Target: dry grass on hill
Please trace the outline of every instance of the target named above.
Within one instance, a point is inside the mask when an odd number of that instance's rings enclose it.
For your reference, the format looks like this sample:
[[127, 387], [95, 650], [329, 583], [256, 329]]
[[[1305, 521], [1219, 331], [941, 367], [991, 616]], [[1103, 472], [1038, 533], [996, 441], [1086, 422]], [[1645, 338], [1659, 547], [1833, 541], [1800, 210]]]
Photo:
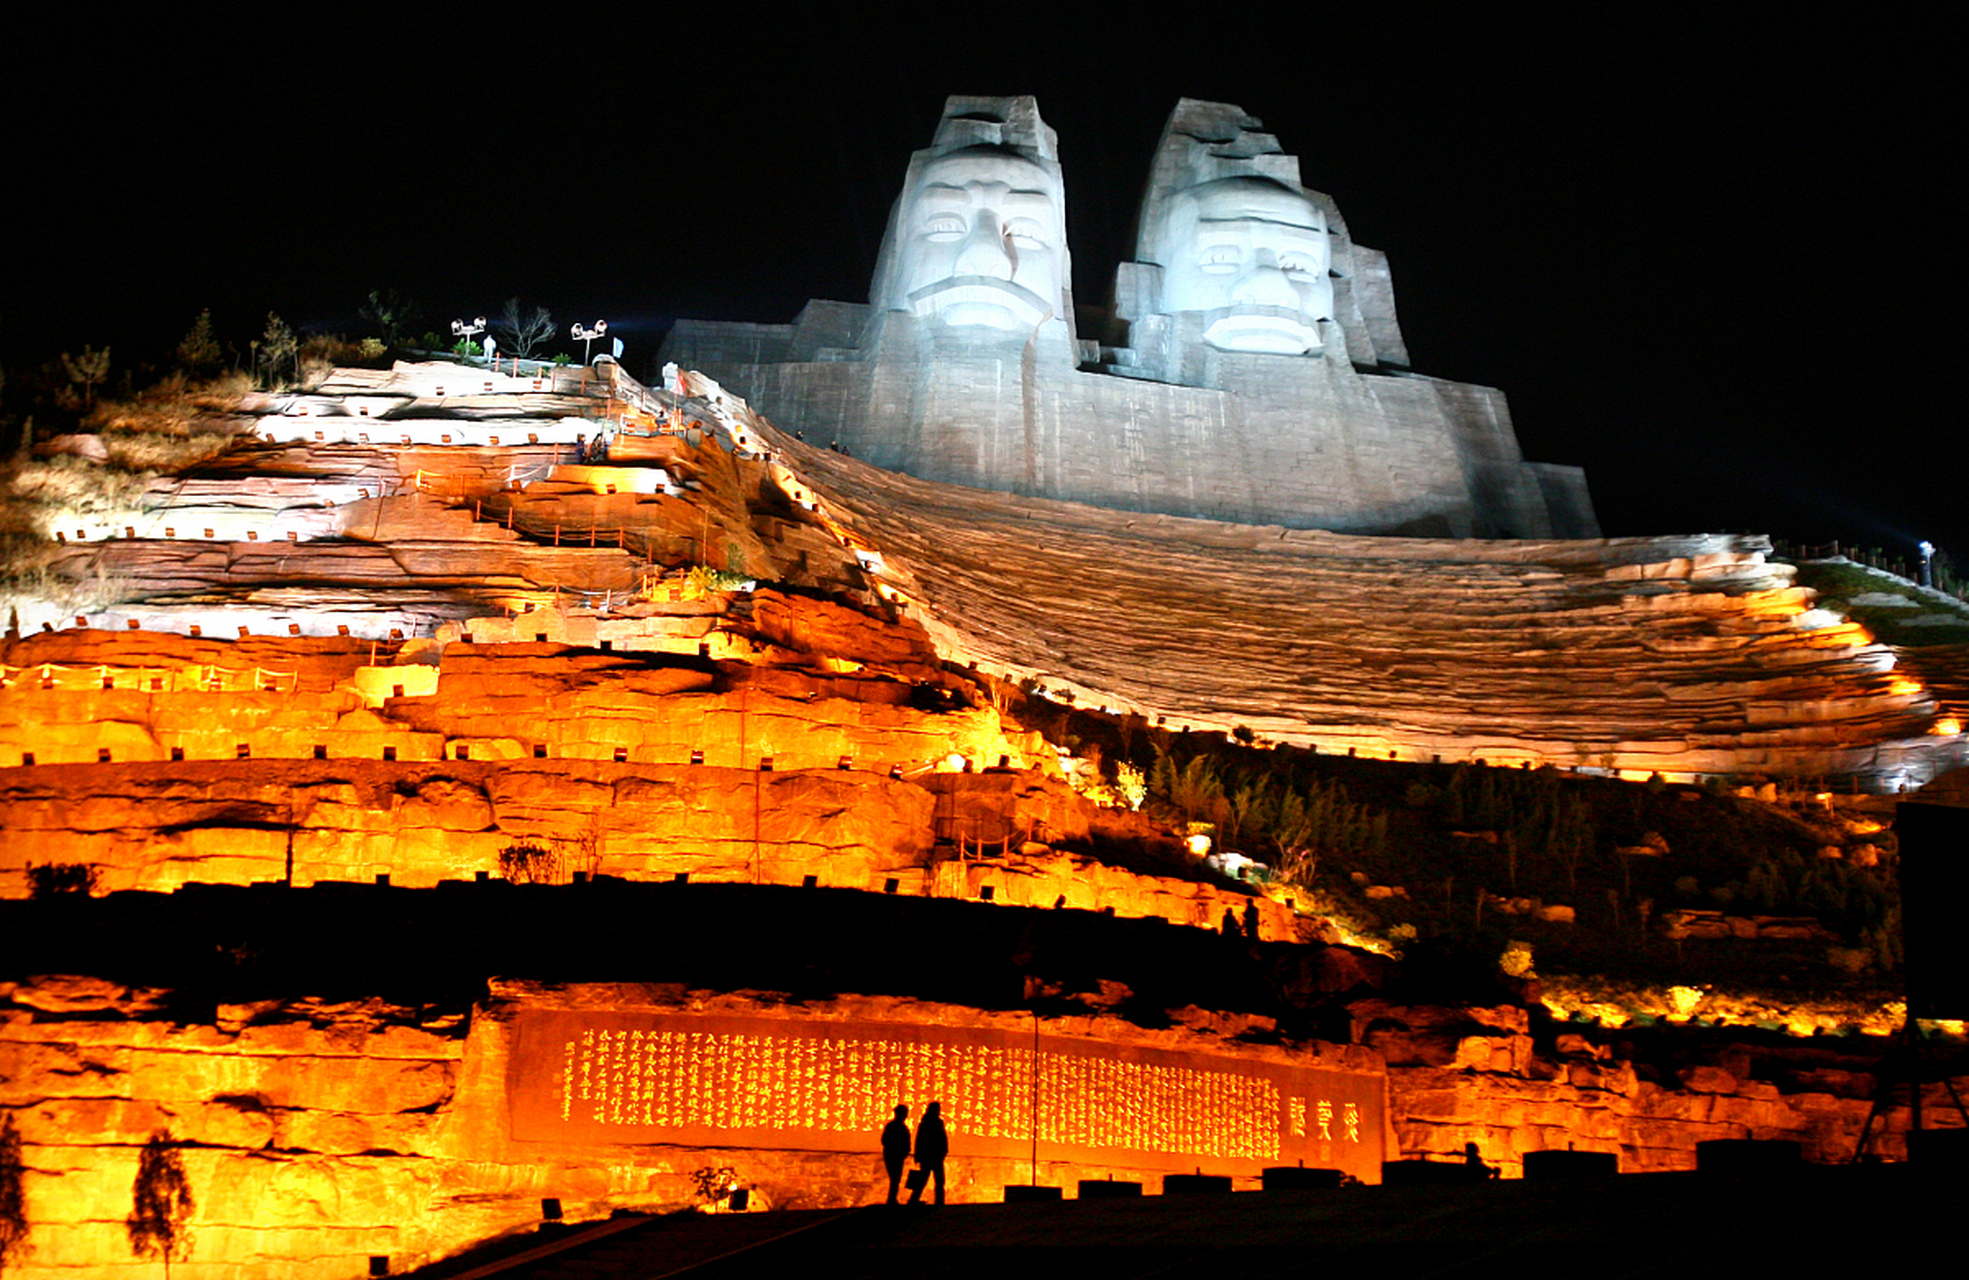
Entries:
[[196, 383], [177, 373], [127, 400], [102, 402], [81, 424], [100, 446], [100, 458], [70, 452], [0, 464], [0, 600], [53, 602], [65, 609], [93, 609], [120, 599], [123, 585], [101, 577], [76, 583], [50, 571], [59, 549], [51, 539], [52, 529], [78, 522], [123, 523], [141, 512], [147, 491], [156, 477], [186, 470], [224, 453], [236, 440], [239, 428], [231, 416], [252, 387], [250, 377], [235, 373]]

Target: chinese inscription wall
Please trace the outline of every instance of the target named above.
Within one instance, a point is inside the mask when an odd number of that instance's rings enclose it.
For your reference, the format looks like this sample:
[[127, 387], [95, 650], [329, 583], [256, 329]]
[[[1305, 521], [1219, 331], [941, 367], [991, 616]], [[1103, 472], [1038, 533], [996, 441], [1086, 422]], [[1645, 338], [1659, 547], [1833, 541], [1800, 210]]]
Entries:
[[1189, 1054], [1086, 1039], [934, 1025], [596, 1011], [526, 1011], [518, 1015], [509, 1086], [513, 1138], [523, 1140], [740, 1146], [872, 1152], [895, 1104], [908, 1104], [913, 1123], [929, 1100], [941, 1101], [954, 1155], [1027, 1157], [1036, 1126], [1040, 1158], [1180, 1170], [1244, 1171], [1297, 1162], [1363, 1173], [1381, 1165], [1381, 1077], [1220, 1055]]

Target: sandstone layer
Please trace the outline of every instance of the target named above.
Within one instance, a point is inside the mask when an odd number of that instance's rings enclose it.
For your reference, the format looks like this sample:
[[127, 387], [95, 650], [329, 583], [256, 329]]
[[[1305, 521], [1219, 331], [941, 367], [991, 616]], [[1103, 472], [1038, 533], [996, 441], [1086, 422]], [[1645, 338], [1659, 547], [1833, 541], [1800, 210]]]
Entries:
[[[124, 1229], [139, 1152], [154, 1133], [170, 1134], [194, 1192], [190, 1256], [173, 1269], [193, 1279], [275, 1274], [340, 1278], [363, 1274], [372, 1255], [399, 1271], [540, 1221], [542, 1199], [557, 1198], [569, 1220], [590, 1221], [616, 1210], [663, 1211], [697, 1203], [693, 1172], [726, 1167], [762, 1209], [876, 1203], [886, 1190], [872, 1132], [866, 1153], [651, 1145], [591, 1147], [510, 1138], [507, 1097], [514, 1017], [525, 1010], [659, 1010], [828, 1022], [861, 1018], [930, 1026], [1024, 1029], [1025, 1018], [890, 998], [850, 997], [799, 1007], [766, 997], [617, 984], [554, 988], [502, 982], [471, 1012], [307, 1000], [221, 1005], [211, 1021], [186, 1021], [168, 1012], [168, 993], [80, 978], [0, 985], [0, 1098], [22, 1133], [31, 1250], [17, 1274], [40, 1278], [112, 1273], [136, 1267]], [[1623, 1172], [1692, 1168], [1695, 1142], [1718, 1136], [1798, 1140], [1810, 1160], [1848, 1159], [1868, 1108], [1866, 1079], [1828, 1070], [1788, 1093], [1720, 1066], [1693, 1066], [1658, 1084], [1579, 1036], [1561, 1036], [1556, 1054], [1533, 1050], [1521, 1009], [1418, 1010], [1368, 1002], [1353, 1011], [1370, 1047], [1247, 1045], [1251, 1020], [1200, 1015], [1165, 1031], [1146, 1031], [1097, 1013], [1048, 1021], [1047, 1033], [1108, 1044], [1376, 1070], [1387, 1056], [1391, 1157], [1460, 1156], [1466, 1142], [1513, 1177], [1527, 1152], [1567, 1148], [1616, 1152]], [[1031, 1178], [1024, 1161], [953, 1160], [953, 1200], [995, 1200], [1003, 1184]], [[1040, 1182], [1071, 1187], [1078, 1178], [1143, 1178], [1131, 1166], [1041, 1162]], [[1891, 1114], [1880, 1151], [1897, 1156], [1904, 1145], [1905, 1113]]]

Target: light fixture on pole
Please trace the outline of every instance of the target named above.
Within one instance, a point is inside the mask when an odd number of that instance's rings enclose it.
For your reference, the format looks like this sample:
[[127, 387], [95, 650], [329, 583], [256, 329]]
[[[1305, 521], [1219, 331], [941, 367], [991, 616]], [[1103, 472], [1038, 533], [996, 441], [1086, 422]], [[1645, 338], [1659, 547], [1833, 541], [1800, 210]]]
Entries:
[[588, 363], [590, 347], [592, 341], [606, 334], [608, 326], [606, 320], [597, 320], [592, 328], [585, 328], [577, 322], [571, 328], [571, 337], [584, 343], [584, 364]]
[[483, 315], [475, 317], [471, 322], [454, 319], [451, 323], [451, 330], [455, 336], [467, 344], [471, 338], [486, 330], [486, 319]]
[[1917, 545], [1922, 558], [1919, 582], [1922, 587], [1933, 587], [1932, 562], [1936, 549], [1931, 542], [1924, 540]]

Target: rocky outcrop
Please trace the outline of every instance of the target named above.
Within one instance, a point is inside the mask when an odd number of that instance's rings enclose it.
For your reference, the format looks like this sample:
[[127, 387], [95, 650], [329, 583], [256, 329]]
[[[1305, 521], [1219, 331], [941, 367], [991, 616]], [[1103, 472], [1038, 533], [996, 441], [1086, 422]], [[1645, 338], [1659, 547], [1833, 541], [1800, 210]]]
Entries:
[[1885, 791], [1918, 784], [1963, 757], [1964, 741], [1937, 718], [1937, 701], [1861, 629], [1813, 607], [1790, 566], [1769, 561], [1764, 539], [1702, 536], [1558, 542], [1370, 538], [1129, 513], [974, 490], [961, 491], [883, 470], [791, 438], [728, 397], [717, 403], [734, 430], [763, 441], [847, 538], [880, 551], [879, 591], [925, 625], [944, 657], [1164, 721], [1377, 757], [1585, 767], [1636, 777], [1751, 773], [1860, 776]]
[[[1722, 1137], [1797, 1141], [1806, 1161], [1835, 1165], [1852, 1159], [1871, 1108], [1871, 1078], [1835, 1068], [1788, 1073], [1787, 1088], [1712, 1064], [1685, 1065], [1664, 1079], [1653, 1079], [1579, 1035], [1561, 1033], [1550, 1052], [1535, 1049], [1523, 1008], [1411, 1008], [1376, 1000], [1352, 1005], [1358, 1035], [1388, 1061], [1392, 1113], [1404, 1157], [1458, 1159], [1470, 1142], [1508, 1177], [1520, 1175], [1526, 1152], [1571, 1149], [1614, 1152], [1624, 1173], [1694, 1169], [1697, 1143]], [[1884, 1159], [1905, 1159], [1909, 1112], [1897, 1108], [1877, 1119], [1868, 1151]], [[1930, 1105], [1948, 1106], [1946, 1088], [1938, 1082], [1928, 1087]]]
[[624, 766], [592, 761], [530, 759], [508, 762], [255, 761], [230, 764], [48, 766], [6, 771], [0, 803], [10, 837], [0, 863], [0, 893], [25, 897], [29, 862], [80, 863], [98, 869], [100, 890], [168, 890], [185, 883], [364, 881], [386, 875], [395, 884], [421, 886], [499, 872], [503, 849], [534, 844], [559, 852], [558, 874], [614, 875], [632, 879], [709, 878], [867, 887], [877, 873], [921, 868], [931, 860], [933, 798], [919, 787], [874, 773], [819, 770], [765, 772], [708, 766]]
[[[886, 1191], [874, 1132], [860, 1151], [660, 1145], [595, 1145], [513, 1140], [508, 1119], [514, 1019], [525, 1010], [666, 1011], [825, 1023], [855, 1020], [1029, 1033], [1029, 1018], [884, 997], [843, 997], [820, 1005], [788, 1006], [772, 998], [623, 985], [552, 988], [494, 982], [491, 999], [469, 1012], [306, 1000], [220, 1006], [212, 1022], [178, 1021], [165, 1012], [165, 992], [126, 988], [95, 979], [54, 978], [0, 985], [0, 1103], [21, 1130], [30, 1246], [22, 1277], [78, 1277], [136, 1265], [124, 1228], [140, 1151], [155, 1133], [170, 1135], [193, 1192], [190, 1256], [173, 1269], [194, 1279], [270, 1274], [339, 1278], [366, 1273], [370, 1256], [387, 1257], [393, 1274], [540, 1221], [542, 1198], [555, 1197], [571, 1222], [605, 1218], [612, 1210], [673, 1211], [697, 1202], [692, 1172], [726, 1165], [752, 1193], [754, 1208], [843, 1206], [879, 1202]], [[1147, 1031], [1101, 1013], [1049, 1020], [1047, 1034], [1096, 1044], [1226, 1056], [1374, 1074], [1374, 1055], [1342, 1045], [1253, 1046], [1235, 1040], [1249, 1021], [1198, 1014], [1164, 1031]], [[1003, 1185], [1031, 1177], [1022, 1159], [953, 1159], [952, 1200], [996, 1200]], [[1065, 1186], [1080, 1178], [1142, 1177], [1127, 1166], [1044, 1161], [1040, 1180]]]

